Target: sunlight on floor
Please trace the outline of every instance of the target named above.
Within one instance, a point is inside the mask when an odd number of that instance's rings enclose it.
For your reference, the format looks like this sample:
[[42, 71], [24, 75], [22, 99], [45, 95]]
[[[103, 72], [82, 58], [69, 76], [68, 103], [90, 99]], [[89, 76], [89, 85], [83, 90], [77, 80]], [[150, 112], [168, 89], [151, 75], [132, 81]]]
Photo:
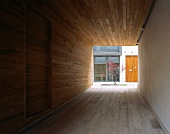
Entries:
[[[107, 93], [114, 92], [112, 91], [116, 92], [120, 92], [120, 90], [124, 91], [130, 89], [132, 89], [132, 92], [137, 90], [137, 87], [138, 83], [136, 82], [127, 82], [125, 83], [117, 82], [118, 85], [124, 85], [122, 86], [117, 86], [111, 85], [110, 87], [110, 84], [113, 84], [113, 82], [94, 82], [92, 86], [91, 87], [91, 88], [95, 89], [90, 91], [92, 92]], [[100, 90], [101, 88], [105, 90]], [[108, 87], [107, 84], [109, 84], [109, 85]], [[125, 85], [127, 86], [124, 86]]]

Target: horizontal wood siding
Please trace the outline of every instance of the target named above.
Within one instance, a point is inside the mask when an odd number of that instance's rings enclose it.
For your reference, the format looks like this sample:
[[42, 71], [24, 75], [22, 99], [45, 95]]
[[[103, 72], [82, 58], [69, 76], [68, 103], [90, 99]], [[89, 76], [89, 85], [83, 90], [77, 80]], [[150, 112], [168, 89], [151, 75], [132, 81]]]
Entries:
[[12, 2], [5, 1], [1, 1], [0, 4], [0, 133], [8, 133], [20, 128], [24, 122], [23, 123], [24, 117], [24, 106], [25, 102], [24, 100], [25, 80], [25, 50], [26, 52], [25, 43], [25, 27], [24, 6], [24, 2], [20, 1], [10, 1]]
[[27, 6], [26, 8], [26, 116], [29, 117], [46, 110], [50, 107], [49, 88], [49, 64], [50, 60], [49, 56], [50, 40], [50, 22], [45, 18], [40, 15]]
[[92, 50], [91, 48], [87, 46], [83, 47], [81, 46], [77, 43], [76, 42], [69, 45], [70, 48], [59, 47], [62, 46], [67, 46], [67, 42], [60, 42], [60, 40], [56, 40], [56, 42], [53, 46], [53, 50], [52, 65], [53, 63], [52, 70], [52, 78], [53, 82], [52, 87], [53, 85], [52, 96], [52, 106], [55, 107], [59, 105], [73, 97], [89, 87], [92, 83], [92, 73], [91, 75], [92, 69]]
[[[55, 10], [50, 2], [41, 3], [44, 1], [28, 1], [27, 3], [21, 0], [14, 0], [10, 1], [1, 1], [0, 4], [0, 75], [0, 132], [4, 134], [18, 131], [19, 129], [46, 114], [55, 108], [61, 105], [92, 85], [92, 45], [88, 41], [82, 40], [78, 34], [72, 29], [64, 18], [58, 14], [58, 10]], [[41, 26], [45, 23], [36, 21], [32, 22], [36, 25], [32, 25], [30, 31], [35, 38], [36, 39], [30, 40], [36, 44], [31, 46], [31, 50], [36, 50], [36, 52], [30, 51], [30, 46], [26, 44], [26, 4], [32, 9], [51, 22], [52, 31], [51, 40], [52, 47], [50, 53], [51, 60], [50, 60], [42, 53], [46, 52], [45, 46], [41, 46], [38, 40], [44, 39], [45, 34], [43, 34], [44, 29]], [[45, 90], [46, 92], [48, 87], [41, 83], [41, 81], [37, 81], [37, 79], [47, 82], [50, 78], [52, 81], [50, 91], [51, 96], [52, 108], [51, 108], [44, 112], [36, 114], [30, 118], [26, 118], [26, 102], [31, 100], [25, 97], [43, 94]], [[51, 62], [52, 73], [51, 77], [47, 78], [47, 73], [42, 66], [42, 68], [36, 67], [39, 65], [44, 65], [48, 62]], [[31, 87], [31, 91], [26, 93], [26, 88]], [[30, 75], [35, 73], [42, 76], [40, 77]], [[43, 32], [37, 35], [36, 31], [41, 31]], [[41, 107], [41, 103], [37, 103], [37, 107]], [[35, 97], [34, 101], [38, 100], [41, 98]], [[37, 18], [37, 16], [31, 15], [32, 18]], [[26, 66], [27, 62], [32, 65]], [[26, 79], [32, 79], [26, 82]], [[37, 65], [33, 66], [34, 62]], [[30, 70], [29, 68], [35, 68]]]

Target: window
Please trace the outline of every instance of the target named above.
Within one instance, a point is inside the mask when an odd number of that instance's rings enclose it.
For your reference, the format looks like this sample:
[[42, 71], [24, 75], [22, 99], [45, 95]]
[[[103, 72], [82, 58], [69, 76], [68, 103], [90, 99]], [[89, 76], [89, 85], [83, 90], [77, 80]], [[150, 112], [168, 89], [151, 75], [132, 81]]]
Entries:
[[94, 53], [96, 51], [109, 52], [120, 52], [121, 47], [119, 46], [95, 46], [93, 47]]
[[[105, 56], [101, 57], [99, 56], [95, 56], [94, 59], [94, 81], [113, 81], [113, 74], [108, 70], [109, 68], [108, 62], [110, 61], [118, 65], [119, 67], [120, 63], [120, 56]], [[118, 70], [117, 75], [117, 80], [115, 81], [119, 81], [119, 79], [120, 72], [118, 69], [117, 72]]]

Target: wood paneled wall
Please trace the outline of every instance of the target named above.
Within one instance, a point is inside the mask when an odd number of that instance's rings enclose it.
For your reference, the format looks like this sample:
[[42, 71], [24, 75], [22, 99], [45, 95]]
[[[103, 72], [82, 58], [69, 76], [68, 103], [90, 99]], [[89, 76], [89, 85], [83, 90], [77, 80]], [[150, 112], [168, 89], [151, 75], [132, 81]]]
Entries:
[[[54, 10], [47, 1], [43, 1], [41, 0], [24, 2], [23, 0], [4, 0], [0, 2], [0, 132], [4, 134], [14, 132], [18, 130], [29, 123], [39, 118], [67, 101], [77, 95], [84, 90], [91, 86], [92, 82], [92, 45], [88, 41], [82, 40], [75, 30], [74, 27], [70, 27], [69, 23], [65, 21], [63, 17], [58, 14], [58, 10]], [[26, 71], [27, 57], [26, 53], [29, 45], [26, 41], [26, 29], [28, 30], [26, 26], [27, 17], [26, 16], [26, 5], [30, 7], [45, 18], [51, 23], [51, 49], [50, 54], [51, 58], [49, 67], [51, 71], [51, 75], [49, 83], [51, 86], [49, 92], [51, 95], [51, 100], [52, 104], [48, 111], [36, 114], [27, 118], [26, 113], [26, 108], [27, 84], [28, 84], [27, 80], [28, 75]], [[35, 23], [35, 27], [40, 28], [40, 25], [33, 21]], [[41, 57], [37, 55], [39, 58], [39, 62], [42, 62]], [[38, 87], [33, 90], [39, 90]], [[33, 60], [36, 57], [32, 56]]]
[[0, 4], [0, 133], [9, 133], [14, 131], [20, 127], [21, 127], [24, 122], [25, 98], [25, 72], [26, 74], [25, 66], [26, 68], [25, 59], [26, 46], [25, 43], [25, 13], [24, 4], [23, 2], [15, 1], [10, 1], [12, 2], [6, 1], [1, 1]]
[[49, 54], [51, 50], [51, 43], [50, 39], [51, 33], [51, 23], [45, 18], [40, 15], [32, 9], [27, 6], [26, 9], [26, 116], [28, 117], [38, 113], [44, 111], [50, 107], [51, 97], [50, 99], [49, 87], [50, 83], [49, 82], [50, 73], [51, 69], [50, 68], [51, 60]]

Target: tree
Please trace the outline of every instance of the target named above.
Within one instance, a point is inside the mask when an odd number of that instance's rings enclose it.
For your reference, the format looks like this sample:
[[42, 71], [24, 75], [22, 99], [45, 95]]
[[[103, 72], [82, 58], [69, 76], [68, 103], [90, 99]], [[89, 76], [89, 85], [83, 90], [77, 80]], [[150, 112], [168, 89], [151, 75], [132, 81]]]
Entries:
[[109, 74], [112, 74], [112, 79], [114, 82], [115, 85], [116, 83], [116, 82], [118, 79], [120, 71], [120, 68], [118, 63], [114, 63], [113, 61], [108, 61], [108, 68]]

